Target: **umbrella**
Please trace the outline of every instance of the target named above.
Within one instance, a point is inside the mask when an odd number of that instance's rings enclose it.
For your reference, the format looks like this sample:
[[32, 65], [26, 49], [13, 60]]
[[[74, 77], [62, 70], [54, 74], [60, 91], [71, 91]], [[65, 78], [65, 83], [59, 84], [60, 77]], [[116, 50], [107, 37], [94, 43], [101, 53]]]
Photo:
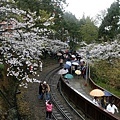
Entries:
[[67, 64], [64, 64], [64, 68], [69, 69], [71, 67]]
[[73, 58], [77, 57], [75, 55], [71, 55], [72, 59]]
[[75, 72], [78, 76], [79, 74], [80, 76], [81, 72], [80, 70], [76, 70]]
[[59, 52], [58, 54], [57, 52], [57, 56], [62, 56], [62, 53]]
[[60, 69], [58, 72], [58, 74], [64, 74], [68, 73], [68, 69]]
[[70, 61], [66, 61], [66, 64], [70, 66], [71, 66], [71, 62]]
[[72, 62], [72, 65], [78, 65], [80, 64], [76, 62]]
[[102, 90], [98, 89], [93, 89], [90, 93], [91, 96], [94, 96], [99, 97], [104, 96], [104, 92]]
[[81, 59], [80, 62], [85, 62], [86, 60], [85, 59]]
[[73, 62], [77, 62], [79, 65], [80, 61], [78, 60]]
[[111, 93], [105, 90], [104, 92], [104, 96], [112, 96]]
[[73, 78], [73, 75], [71, 74], [66, 74], [64, 77], [64, 78], [71, 79]]

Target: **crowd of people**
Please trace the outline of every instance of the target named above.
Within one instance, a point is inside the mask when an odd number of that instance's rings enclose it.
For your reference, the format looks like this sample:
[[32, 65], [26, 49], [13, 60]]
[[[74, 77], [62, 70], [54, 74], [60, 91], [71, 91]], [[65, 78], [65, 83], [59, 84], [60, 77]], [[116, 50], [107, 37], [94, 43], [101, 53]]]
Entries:
[[[86, 72], [86, 65], [84, 60], [82, 60], [82, 59], [76, 52], [72, 53], [74, 52], [68, 52], [64, 53], [60, 52], [60, 55], [57, 55], [58, 60], [61, 67], [64, 67], [64, 69], [68, 69], [68, 72], [72, 74], [74, 74], [76, 69], [77, 71], [78, 69], [82, 72], [83, 78], [85, 78]], [[45, 81], [42, 82], [42, 80], [39, 85], [39, 99], [41, 100], [45, 100], [46, 110], [46, 118], [51, 119], [52, 115], [53, 105], [50, 99], [50, 88], [49, 84]], [[67, 68], [64, 66], [64, 62], [66, 64], [67, 62], [71, 62], [71, 65], [69, 63], [69, 68]], [[40, 62], [40, 73], [42, 70], [42, 62]], [[77, 64], [72, 64], [74, 62], [79, 63], [76, 65]]]
[[105, 110], [110, 113], [115, 114], [116, 111], [118, 113], [119, 112], [117, 107], [114, 103], [114, 101], [109, 101], [109, 96], [102, 96], [101, 98], [98, 97], [94, 97], [93, 102], [96, 106], [101, 107]]
[[[81, 72], [81, 74], [85, 80], [86, 78], [87, 73], [86, 69], [87, 71], [87, 66], [85, 60], [80, 56], [81, 55], [75, 52], [66, 52], [68, 53], [63, 53], [58, 57], [59, 59], [60, 67], [61, 65], [64, 69], [68, 69], [68, 71], [70, 74], [74, 74], [76, 70], [80, 70]], [[108, 112], [114, 114], [116, 112], [118, 113], [119, 112], [117, 106], [115, 105], [113, 101], [109, 101], [109, 97], [108, 96], [104, 96], [100, 98], [98, 97], [94, 97], [93, 102], [95, 105], [101, 107]], [[70, 66], [71, 67], [67, 67], [65, 66], [66, 64]], [[77, 64], [72, 64], [72, 63], [76, 63]]]
[[[68, 69], [68, 73], [72, 74], [76, 74], [75, 73], [76, 70], [80, 70], [81, 72], [82, 77], [85, 79], [86, 79], [86, 73], [87, 75], [86, 69], [87, 71], [87, 66], [85, 61], [80, 55], [75, 52], [68, 52], [64, 53], [60, 52], [61, 53], [57, 56], [58, 58], [59, 65], [65, 69], [65, 70]], [[44, 82], [40, 82], [39, 89], [39, 99], [41, 100], [45, 99], [46, 111], [46, 118], [51, 119], [52, 115], [53, 105], [50, 99], [50, 88], [49, 84], [46, 83], [46, 81], [42, 81]], [[98, 97], [94, 97], [93, 102], [96, 106], [101, 107], [108, 112], [114, 114], [116, 112], [118, 113], [119, 112], [117, 107], [116, 106], [113, 101], [111, 103], [108, 98], [107, 100], [108, 97], [104, 96], [100, 98]], [[40, 71], [42, 71], [42, 63], [40, 63]], [[76, 63], [77, 64], [72, 64], [72, 63]]]
[[60, 66], [64, 68], [64, 69], [68, 69], [68, 73], [72, 74], [76, 74], [75, 73], [76, 70], [80, 70], [81, 71], [81, 75], [82, 75], [84, 79], [86, 79], [86, 75], [87, 65], [85, 61], [85, 58], [82, 58], [80, 54], [79, 55], [76, 51], [70, 52], [66, 52], [64, 53], [60, 51], [61, 54], [58, 54], [58, 59]]

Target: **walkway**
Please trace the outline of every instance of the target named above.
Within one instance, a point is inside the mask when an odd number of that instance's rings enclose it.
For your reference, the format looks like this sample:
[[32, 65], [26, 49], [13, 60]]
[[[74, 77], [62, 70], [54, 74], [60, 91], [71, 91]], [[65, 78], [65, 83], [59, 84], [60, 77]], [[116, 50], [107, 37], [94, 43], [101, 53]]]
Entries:
[[90, 99], [91, 101], [93, 98], [93, 97], [89, 95], [90, 90], [91, 92], [91, 87], [90, 89], [89, 85], [85, 85], [85, 81], [86, 82], [82, 77], [83, 76], [80, 76], [74, 75], [74, 78], [69, 80], [69, 83], [71, 87], [72, 87], [82, 94], [86, 97]]
[[[80, 76], [74, 75], [74, 78], [69, 80], [67, 81], [69, 81], [69, 85], [73, 88], [79, 92], [87, 98], [92, 101], [93, 99], [92, 95], [91, 97], [90, 95], [91, 94], [89, 94], [92, 89], [90, 88], [89, 84], [85, 85], [86, 82], [85, 81], [82, 77], [83, 76]], [[120, 114], [119, 113], [115, 113], [115, 116], [120, 117]], [[120, 113], [120, 110], [119, 111]]]

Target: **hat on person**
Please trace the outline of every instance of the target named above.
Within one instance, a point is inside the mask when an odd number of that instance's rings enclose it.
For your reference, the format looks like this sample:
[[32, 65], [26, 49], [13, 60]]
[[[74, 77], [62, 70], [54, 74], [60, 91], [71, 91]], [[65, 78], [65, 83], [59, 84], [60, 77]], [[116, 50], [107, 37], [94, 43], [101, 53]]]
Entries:
[[51, 101], [49, 100], [48, 99], [48, 104], [50, 104], [51, 106]]
[[44, 81], [43, 84], [46, 84], [46, 81]]

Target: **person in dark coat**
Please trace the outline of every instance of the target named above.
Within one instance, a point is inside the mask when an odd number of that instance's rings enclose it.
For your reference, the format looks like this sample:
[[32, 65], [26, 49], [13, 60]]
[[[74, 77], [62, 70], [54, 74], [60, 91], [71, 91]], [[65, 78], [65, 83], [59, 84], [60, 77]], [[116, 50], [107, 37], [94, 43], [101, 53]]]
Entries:
[[44, 92], [43, 91], [43, 82], [40, 82], [39, 87], [39, 99], [43, 99]]
[[104, 95], [101, 99], [101, 105], [105, 110], [107, 105], [106, 97]]

